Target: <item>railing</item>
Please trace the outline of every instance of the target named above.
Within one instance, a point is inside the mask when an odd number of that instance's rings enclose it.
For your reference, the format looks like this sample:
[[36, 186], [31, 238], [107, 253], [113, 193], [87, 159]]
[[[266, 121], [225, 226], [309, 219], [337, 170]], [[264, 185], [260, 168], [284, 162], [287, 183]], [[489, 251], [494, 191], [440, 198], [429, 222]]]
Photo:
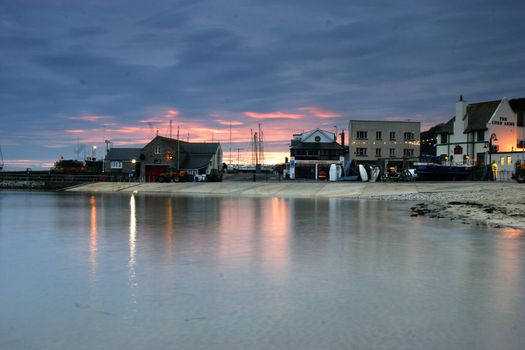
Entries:
[[42, 172], [0, 172], [0, 181], [33, 181], [56, 182], [70, 182], [77, 183], [107, 181], [117, 181], [121, 178], [113, 175], [99, 174], [61, 174]]
[[477, 160], [471, 159], [467, 160], [451, 161], [441, 161], [441, 164], [445, 166], [463, 166], [467, 167], [476, 166], [477, 164]]

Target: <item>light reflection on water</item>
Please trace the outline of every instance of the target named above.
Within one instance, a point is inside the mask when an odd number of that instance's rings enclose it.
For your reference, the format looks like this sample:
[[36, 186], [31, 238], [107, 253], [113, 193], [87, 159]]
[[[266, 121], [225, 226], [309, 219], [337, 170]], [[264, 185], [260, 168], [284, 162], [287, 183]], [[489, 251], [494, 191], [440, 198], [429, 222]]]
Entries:
[[522, 232], [514, 230], [491, 230], [407, 216], [408, 204], [363, 201], [217, 197], [180, 197], [125, 194], [102, 195], [1, 192], [0, 200], [0, 349], [112, 348], [249, 349], [348, 349], [441, 349], [445, 348], [500, 349], [522, 349], [525, 342], [525, 238]]

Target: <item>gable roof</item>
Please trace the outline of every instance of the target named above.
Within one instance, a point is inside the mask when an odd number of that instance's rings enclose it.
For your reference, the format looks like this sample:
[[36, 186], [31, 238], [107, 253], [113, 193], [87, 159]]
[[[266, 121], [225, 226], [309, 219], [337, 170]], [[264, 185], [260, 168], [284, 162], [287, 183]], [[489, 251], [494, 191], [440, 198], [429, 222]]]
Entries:
[[494, 101], [490, 101], [472, 104], [467, 105], [467, 113], [468, 119], [466, 127], [464, 131], [466, 133], [479, 130], [487, 130], [487, 124], [501, 102], [501, 100], [496, 100]]
[[153, 140], [148, 143], [145, 147], [149, 145], [161, 142], [167, 144], [175, 152], [180, 151], [180, 155], [178, 163], [183, 169], [200, 169], [208, 167], [212, 158], [221, 148], [220, 143], [193, 143], [184, 141], [161, 136], [156, 136]]
[[130, 160], [134, 159], [138, 160], [140, 156], [142, 148], [111, 148], [105, 157], [105, 160], [114, 161]]
[[315, 142], [315, 140], [311, 139], [313, 135], [318, 134], [322, 135], [325, 139], [332, 141], [335, 140], [335, 135], [334, 133], [317, 128], [303, 133], [294, 135], [294, 139], [301, 142]]
[[456, 117], [452, 117], [448, 122], [437, 125], [435, 131], [436, 134], [446, 133], [449, 134], [453, 134], [454, 128], [454, 126], [453, 126], [456, 119]]
[[525, 98], [519, 98], [517, 99], [513, 99], [509, 100], [509, 103], [511, 107], [515, 113], [519, 114], [520, 112], [523, 113], [525, 112]]

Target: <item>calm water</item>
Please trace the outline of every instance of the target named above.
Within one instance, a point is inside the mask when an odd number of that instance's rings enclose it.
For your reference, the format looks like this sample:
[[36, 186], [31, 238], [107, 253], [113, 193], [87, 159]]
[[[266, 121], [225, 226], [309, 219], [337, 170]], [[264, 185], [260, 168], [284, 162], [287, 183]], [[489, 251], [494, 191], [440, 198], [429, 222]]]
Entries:
[[450, 222], [408, 217], [406, 204], [365, 201], [240, 198], [176, 197], [120, 194], [102, 195], [54, 193], [0, 192], [0, 349], [397, 349], [525, 349], [525, 233], [509, 230], [491, 231]]

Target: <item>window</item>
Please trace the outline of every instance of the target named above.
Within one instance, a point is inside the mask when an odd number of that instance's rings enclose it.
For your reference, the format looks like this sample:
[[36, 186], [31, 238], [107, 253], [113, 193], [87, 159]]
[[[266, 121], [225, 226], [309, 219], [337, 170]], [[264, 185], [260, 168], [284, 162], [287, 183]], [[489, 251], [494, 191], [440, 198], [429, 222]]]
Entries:
[[154, 154], [159, 155], [157, 154], [161, 154], [161, 147], [157, 145], [154, 147]]
[[404, 140], [414, 140], [414, 133], [412, 132], [405, 132], [404, 135]]
[[442, 133], [440, 134], [441, 138], [441, 144], [446, 144], [448, 141], [448, 134], [446, 133]]
[[376, 147], [375, 152], [376, 157], [381, 157], [381, 148], [377, 148]]
[[110, 165], [111, 169], [122, 169], [123, 165], [122, 167], [122, 161], [111, 161]]
[[360, 156], [365, 157], [367, 156], [367, 148], [356, 148], [356, 156]]
[[396, 140], [396, 133], [394, 132], [390, 132], [389, 134], [390, 140]]
[[376, 140], [381, 140], [382, 138], [382, 132], [380, 131], [376, 131]]
[[406, 157], [413, 157], [414, 155], [414, 149], [404, 149], [403, 152], [403, 156]]
[[391, 157], [395, 157], [396, 155], [395, 148], [390, 148], [389, 151], [389, 156]]
[[367, 139], [367, 131], [357, 131], [357, 133], [356, 138], [359, 139]]
[[479, 141], [485, 141], [485, 139], [484, 134], [485, 134], [484, 130], [478, 130], [476, 133], [476, 140]]

